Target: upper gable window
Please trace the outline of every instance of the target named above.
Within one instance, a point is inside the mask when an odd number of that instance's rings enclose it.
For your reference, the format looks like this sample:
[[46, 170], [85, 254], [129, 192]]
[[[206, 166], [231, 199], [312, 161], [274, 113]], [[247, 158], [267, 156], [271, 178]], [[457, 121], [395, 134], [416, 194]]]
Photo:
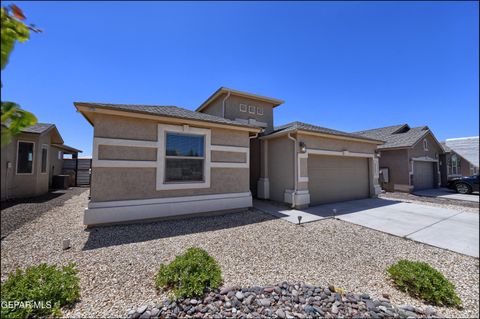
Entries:
[[423, 145], [424, 151], [428, 151], [428, 140], [426, 139], [423, 140]]
[[263, 115], [264, 114], [263, 111], [263, 107], [262, 106], [258, 106], [257, 109], [257, 114], [259, 115]]
[[255, 114], [255, 106], [251, 105], [248, 106], [249, 112], [249, 113], [254, 114]]
[[240, 104], [240, 111], [243, 112], [247, 112], [247, 105], [245, 104]]

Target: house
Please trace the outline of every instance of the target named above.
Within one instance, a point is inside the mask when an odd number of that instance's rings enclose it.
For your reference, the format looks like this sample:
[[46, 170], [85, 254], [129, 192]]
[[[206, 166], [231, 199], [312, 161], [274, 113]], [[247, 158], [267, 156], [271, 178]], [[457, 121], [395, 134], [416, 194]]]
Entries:
[[432, 131], [426, 126], [415, 127], [411, 128], [407, 123], [391, 126], [355, 132], [357, 134], [366, 137], [382, 140], [385, 144], [378, 146], [378, 152], [380, 156], [379, 162], [382, 182], [382, 188], [389, 191], [411, 192], [415, 190], [434, 188], [440, 186], [440, 174], [439, 159], [444, 150], [435, 137]]
[[478, 174], [479, 168], [479, 136], [475, 137], [457, 138], [448, 139], [441, 143], [445, 152], [440, 156], [440, 160], [441, 182], [442, 186], [447, 186], [448, 180], [454, 177], [467, 176]]
[[380, 190], [378, 183], [378, 159], [375, 154], [376, 147], [384, 142], [378, 140], [298, 122], [275, 127], [273, 114], [274, 108], [282, 104], [282, 100], [221, 87], [194, 111], [172, 106], [154, 106], [75, 102], [75, 107], [94, 127], [91, 185], [91, 200], [85, 212], [84, 221], [86, 225], [104, 224], [217, 211], [222, 212], [238, 210], [252, 206], [252, 196], [288, 203], [293, 207], [303, 207], [313, 204], [376, 196]]
[[34, 125], [24, 129], [18, 135], [14, 136], [9, 144], [2, 146], [1, 151], [1, 179], [2, 183], [1, 188], [1, 200], [16, 198], [37, 196], [47, 193], [52, 183], [53, 176], [61, 174], [63, 166], [63, 154], [71, 154], [75, 158], [81, 150], [65, 145], [63, 140], [58, 130], [54, 124], [42, 123], [38, 123]]

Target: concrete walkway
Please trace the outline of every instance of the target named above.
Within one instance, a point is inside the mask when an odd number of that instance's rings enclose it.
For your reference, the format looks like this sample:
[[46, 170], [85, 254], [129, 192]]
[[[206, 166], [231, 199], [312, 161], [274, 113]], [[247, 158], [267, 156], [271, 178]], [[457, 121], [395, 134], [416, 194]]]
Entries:
[[397, 201], [375, 198], [322, 205], [311, 207], [304, 210], [290, 210], [274, 205], [267, 201], [254, 201], [254, 206], [258, 209], [290, 222], [298, 223], [297, 216], [302, 216], [302, 223], [315, 221], [330, 217], [334, 217], [352, 223], [398, 236], [407, 238], [434, 246], [472, 256], [479, 257], [479, 214]]
[[435, 197], [449, 199], [464, 201], [476, 202], [478, 203], [480, 198], [478, 193], [468, 194], [459, 194], [452, 190], [444, 188], [439, 188], [437, 189], [431, 189], [416, 191], [413, 194], [415, 195], [429, 197]]

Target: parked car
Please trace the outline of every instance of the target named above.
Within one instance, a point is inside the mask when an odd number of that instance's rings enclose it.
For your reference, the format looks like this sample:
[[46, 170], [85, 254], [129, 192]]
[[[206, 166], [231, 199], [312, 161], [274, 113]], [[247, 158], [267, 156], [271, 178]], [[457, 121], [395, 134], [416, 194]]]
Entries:
[[464, 194], [468, 194], [474, 192], [478, 192], [479, 190], [479, 174], [467, 177], [460, 177], [451, 179], [448, 183], [448, 187], [455, 190], [459, 193]]

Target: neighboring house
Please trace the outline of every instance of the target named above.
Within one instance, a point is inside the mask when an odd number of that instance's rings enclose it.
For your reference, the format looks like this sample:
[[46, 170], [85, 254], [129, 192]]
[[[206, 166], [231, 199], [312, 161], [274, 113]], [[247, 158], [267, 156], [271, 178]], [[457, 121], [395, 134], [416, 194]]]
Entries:
[[441, 143], [444, 149], [444, 153], [440, 158], [441, 182], [443, 186], [447, 186], [447, 183], [450, 178], [462, 176], [469, 176], [478, 174], [479, 168], [479, 136], [473, 137], [448, 139]]
[[378, 177], [378, 162], [374, 151], [383, 141], [297, 122], [274, 128], [273, 109], [284, 101], [221, 87], [194, 111], [172, 106], [153, 106], [74, 102], [75, 107], [94, 127], [91, 185], [91, 200], [84, 216], [84, 224], [89, 225], [111, 223], [208, 212], [237, 210], [252, 206], [252, 195], [288, 203], [295, 207], [303, 207], [313, 204], [376, 196], [379, 192]]
[[434, 188], [440, 186], [440, 176], [439, 159], [444, 150], [441, 145], [427, 126], [416, 127], [412, 128], [406, 124], [397, 125], [361, 131], [354, 133], [362, 136], [381, 140], [386, 143], [379, 146], [378, 150], [380, 157], [379, 161], [382, 183], [382, 188], [388, 191], [392, 191], [411, 192], [415, 190]]
[[33, 126], [26, 128], [19, 134], [13, 137], [10, 143], [1, 147], [1, 200], [16, 198], [36, 196], [47, 193], [51, 184], [54, 175], [62, 174], [63, 154], [70, 154], [74, 157], [82, 151], [65, 145], [59, 132], [54, 124], [38, 123]]

